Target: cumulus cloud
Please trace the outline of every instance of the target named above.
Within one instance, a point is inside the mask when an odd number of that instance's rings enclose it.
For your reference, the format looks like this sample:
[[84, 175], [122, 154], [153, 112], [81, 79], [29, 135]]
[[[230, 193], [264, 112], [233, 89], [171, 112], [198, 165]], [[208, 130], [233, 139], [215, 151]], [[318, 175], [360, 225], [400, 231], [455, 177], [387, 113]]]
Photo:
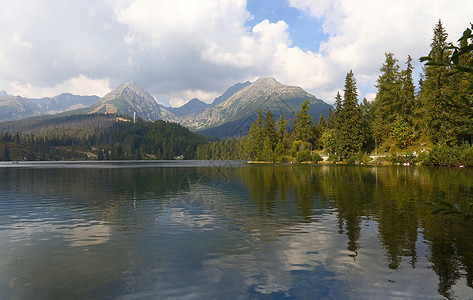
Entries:
[[103, 93], [107, 85], [110, 90], [125, 82], [134, 80], [161, 102], [177, 106], [194, 97], [209, 102], [231, 85], [263, 76], [272, 76], [282, 83], [300, 86], [322, 99], [332, 103], [337, 90], [342, 90], [346, 73], [353, 68], [361, 93], [360, 98], [374, 91], [374, 84], [386, 52], [393, 51], [402, 65], [409, 53], [413, 57], [417, 72], [421, 66], [417, 61], [418, 57], [427, 54], [434, 25], [441, 18], [452, 40], [456, 40], [471, 19], [466, 8], [469, 4], [463, 0], [453, 6], [445, 0], [430, 2], [426, 0], [415, 1], [339, 0], [287, 0], [288, 5], [321, 22], [325, 40], [320, 41], [318, 50], [305, 50], [292, 42], [290, 20], [263, 20], [251, 26], [247, 25], [253, 18], [245, 0], [108, 0], [87, 0], [76, 2], [57, 0], [19, 0], [0, 2], [0, 89], [10, 92], [23, 92], [36, 96], [70, 87], [72, 93]]
[[56, 85], [52, 87], [39, 87], [31, 84], [18, 82], [13, 82], [10, 86], [12, 89], [12, 94], [19, 95], [26, 97], [32, 98], [49, 97], [73, 91], [74, 94], [83, 95], [96, 95], [101, 97], [110, 91], [110, 84], [108, 79], [91, 79], [81, 74], [78, 77], [72, 78]]
[[330, 37], [321, 43], [319, 53], [321, 57], [319, 61], [324, 61], [328, 64], [331, 74], [331, 79], [326, 87], [333, 87], [337, 84], [342, 88], [344, 75], [348, 70], [353, 69], [359, 85], [368, 97], [372, 96], [373, 87], [384, 59], [384, 52], [393, 52], [400, 62], [401, 67], [405, 67], [404, 63], [410, 54], [413, 58], [417, 73], [422, 69], [418, 58], [428, 54], [434, 26], [441, 18], [452, 41], [456, 41], [463, 31], [467, 27], [471, 17], [466, 7], [470, 5], [469, 1], [457, 1], [453, 6], [450, 1], [443, 0], [435, 1], [394, 1], [364, 0], [357, 1], [343, 0], [288, 0], [289, 5], [323, 21], [323, 29]]

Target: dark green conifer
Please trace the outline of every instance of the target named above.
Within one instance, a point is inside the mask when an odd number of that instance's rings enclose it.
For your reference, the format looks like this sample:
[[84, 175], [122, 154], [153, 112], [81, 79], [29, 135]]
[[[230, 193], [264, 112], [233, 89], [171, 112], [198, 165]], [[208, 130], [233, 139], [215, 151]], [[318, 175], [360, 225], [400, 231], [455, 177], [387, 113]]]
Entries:
[[268, 137], [271, 148], [272, 149], [274, 149], [277, 143], [277, 135], [273, 116], [270, 110], [267, 110], [266, 114], [265, 114], [263, 130], [263, 136], [264, 138]]
[[[449, 76], [449, 67], [440, 65], [426, 65], [423, 70], [424, 71], [419, 100], [420, 102], [420, 112], [424, 126], [424, 130], [430, 139], [434, 144], [443, 143], [451, 144], [455, 143], [458, 133], [458, 129], [454, 123], [455, 116], [451, 114], [452, 110], [447, 109], [445, 101], [452, 92], [451, 87], [451, 76]], [[447, 39], [448, 35], [440, 19], [434, 29], [434, 34], [431, 45], [430, 56], [434, 62], [441, 62], [447, 59], [451, 54], [448, 48]]]
[[346, 77], [343, 102], [340, 110], [336, 117], [337, 119], [335, 127], [335, 135], [336, 151], [339, 156], [343, 158], [347, 158], [355, 155], [362, 150], [366, 143], [368, 128], [362, 112], [358, 104], [358, 96], [356, 86], [356, 81], [353, 72], [350, 70]]
[[292, 134], [293, 134], [295, 140], [307, 142], [312, 142], [313, 126], [312, 116], [308, 115], [308, 111], [310, 110], [309, 105], [309, 101], [307, 100], [301, 104], [301, 108], [299, 112], [296, 112], [296, 116], [294, 122], [293, 130]]

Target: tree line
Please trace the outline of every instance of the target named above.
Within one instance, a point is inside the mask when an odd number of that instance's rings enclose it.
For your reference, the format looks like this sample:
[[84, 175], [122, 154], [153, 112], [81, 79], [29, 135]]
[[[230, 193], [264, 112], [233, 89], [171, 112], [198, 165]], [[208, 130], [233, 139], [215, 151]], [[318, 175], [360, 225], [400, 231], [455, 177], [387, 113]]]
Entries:
[[24, 131], [6, 131], [0, 132], [0, 161], [19, 160], [79, 160], [96, 159], [100, 160], [153, 159], [170, 159], [177, 158], [194, 159], [197, 145], [209, 142], [207, 138], [199, 134], [190, 132], [188, 129], [177, 124], [160, 120], [152, 122], [148, 122], [140, 120], [134, 124], [128, 116], [101, 115], [84, 115], [55, 118], [45, 121], [28, 121], [28, 127], [22, 121], [6, 124], [13, 130], [22, 127]]
[[440, 19], [433, 31], [430, 54], [420, 60], [426, 63], [423, 68], [418, 86], [414, 85], [412, 59], [410, 55], [406, 58], [405, 67], [401, 69], [398, 60], [392, 52], [385, 53], [385, 59], [375, 86], [377, 90], [374, 100], [368, 102], [366, 98], [359, 102], [355, 76], [352, 70], [347, 73], [343, 93], [337, 92], [334, 108], [326, 117], [322, 115], [316, 124], [307, 113], [308, 103], [303, 103], [290, 131], [287, 122], [282, 114], [276, 125], [270, 110], [263, 114], [260, 110], [247, 136], [238, 140], [219, 142], [211, 145], [199, 146], [199, 156], [210, 158], [216, 153], [233, 153], [225, 157], [266, 161], [315, 161], [321, 158], [310, 150], [323, 150], [334, 160], [344, 160], [350, 162], [365, 160], [368, 154], [410, 153], [425, 148], [432, 149], [430, 156], [418, 158], [417, 153], [411, 157], [418, 160], [422, 159], [430, 164], [447, 165], [456, 165], [460, 164], [473, 165], [473, 152], [467, 142], [473, 142], [473, 43], [472, 28], [467, 28], [456, 45], [447, 41], [448, 35]]

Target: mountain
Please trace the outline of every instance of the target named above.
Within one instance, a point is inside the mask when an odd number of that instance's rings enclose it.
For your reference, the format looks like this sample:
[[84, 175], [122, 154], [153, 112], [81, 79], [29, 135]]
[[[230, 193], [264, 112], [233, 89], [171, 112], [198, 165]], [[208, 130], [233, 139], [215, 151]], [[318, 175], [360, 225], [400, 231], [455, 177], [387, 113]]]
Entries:
[[12, 96], [10, 95], [4, 90], [0, 90], [0, 97], [3, 97]]
[[91, 105], [87, 110], [87, 114], [101, 113], [124, 114], [133, 116], [134, 112], [136, 112], [138, 116], [146, 120], [158, 120], [160, 119], [177, 122], [176, 116], [162, 106], [158, 104], [152, 96], [141, 88], [135, 82], [131, 81], [120, 86], [116, 89], [107, 94], [96, 102]]
[[[272, 78], [267, 77], [258, 79], [255, 83], [248, 82], [236, 84], [228, 89], [210, 105], [195, 98], [179, 108], [169, 108], [159, 105], [151, 95], [133, 82], [125, 83], [98, 100], [97, 96], [77, 96], [70, 94], [62, 94], [52, 98], [31, 99], [9, 96], [0, 98], [0, 121], [11, 120], [60, 112], [62, 117], [83, 114], [125, 114], [131, 116], [136, 112], [138, 116], [145, 120], [161, 120], [175, 122], [206, 135], [217, 137], [225, 137], [246, 135], [252, 123], [256, 118], [256, 113], [259, 108], [265, 112], [270, 109], [276, 121], [282, 113], [290, 125], [301, 105], [305, 100], [309, 100], [309, 113], [316, 123], [322, 113], [327, 116], [330, 105], [310, 94], [300, 87], [284, 85]], [[73, 108], [86, 107], [78, 109]]]
[[227, 100], [236, 93], [251, 84], [251, 83], [252, 82], [248, 81], [244, 83], [238, 83], [232, 86], [225, 91], [222, 95], [218, 97], [212, 102], [211, 106], [215, 106], [224, 102]]
[[201, 113], [210, 105], [196, 98], [194, 98], [182, 106], [177, 108], [173, 108], [171, 107], [167, 108], [167, 110], [174, 114], [176, 117], [183, 118], [193, 117]]
[[52, 98], [48, 97], [37, 99], [31, 99], [32, 102], [38, 105], [43, 113], [48, 114], [54, 114], [75, 109], [88, 107], [100, 98], [97, 96], [83, 96], [75, 95], [68, 93], [64, 93], [59, 95]]
[[13, 120], [39, 115], [41, 114], [41, 110], [38, 105], [32, 103], [29, 99], [18, 96], [6, 96], [4, 97], [0, 97], [0, 121]]
[[323, 101], [310, 94], [299, 87], [284, 85], [271, 78], [261, 78], [237, 92], [224, 102], [208, 108], [203, 112], [185, 124], [194, 130], [202, 133], [220, 137], [246, 134], [253, 120], [256, 119], [256, 113], [259, 108], [265, 111], [270, 110], [276, 120], [282, 113], [289, 121], [295, 118], [295, 112], [300, 111], [300, 106], [305, 100], [309, 100], [310, 114], [317, 121], [321, 113], [326, 115], [331, 106]]

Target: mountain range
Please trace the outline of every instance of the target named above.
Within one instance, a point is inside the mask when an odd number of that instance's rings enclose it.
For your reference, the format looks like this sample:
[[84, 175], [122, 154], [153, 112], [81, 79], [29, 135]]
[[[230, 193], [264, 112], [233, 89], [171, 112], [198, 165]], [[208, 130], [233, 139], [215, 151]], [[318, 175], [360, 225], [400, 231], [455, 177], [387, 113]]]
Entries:
[[259, 79], [254, 82], [237, 83], [229, 88], [219, 97], [209, 104], [195, 98], [179, 108], [166, 107], [158, 104], [154, 98], [133, 81], [123, 84], [103, 97], [91, 96], [78, 96], [70, 94], [62, 94], [52, 98], [29, 99], [18, 96], [10, 96], [5, 92], [0, 95], [0, 121], [19, 119], [27, 117], [60, 113], [65, 114], [100, 114], [104, 113], [132, 115], [135, 113], [144, 120], [162, 120], [179, 123], [203, 134], [218, 137], [222, 137], [246, 135], [252, 122], [256, 119], [256, 113], [258, 109], [271, 110], [276, 120], [282, 113], [286, 119], [293, 120], [303, 101], [309, 100], [310, 113], [316, 122], [321, 114], [327, 114], [331, 106], [299, 87], [284, 85], [269, 77]]

